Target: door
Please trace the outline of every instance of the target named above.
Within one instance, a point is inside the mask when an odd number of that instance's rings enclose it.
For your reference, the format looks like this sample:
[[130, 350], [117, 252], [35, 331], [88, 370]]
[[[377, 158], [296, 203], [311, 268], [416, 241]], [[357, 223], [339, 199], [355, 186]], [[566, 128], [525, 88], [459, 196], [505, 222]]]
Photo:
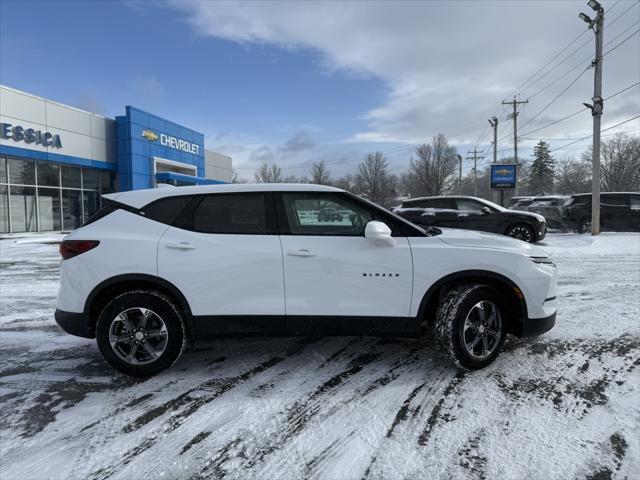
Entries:
[[282, 254], [279, 237], [276, 231], [272, 195], [263, 193], [228, 193], [196, 196], [167, 230], [160, 240], [158, 247], [158, 275], [177, 286], [187, 299], [194, 316], [209, 316], [276, 315], [284, 318], [284, 291]]
[[621, 194], [603, 194], [601, 197], [601, 225], [605, 230], [624, 231], [628, 231], [630, 228], [631, 215], [629, 195]]
[[[287, 326], [296, 331], [296, 316], [343, 317], [404, 317], [396, 321], [396, 327], [409, 316], [411, 301], [413, 277], [412, 256], [407, 238], [396, 233], [396, 246], [381, 246], [364, 237], [365, 226], [371, 219], [385, 221], [378, 210], [345, 194], [330, 192], [282, 192], [276, 204], [281, 231], [284, 267]], [[332, 207], [340, 216], [329, 220], [318, 220], [319, 212]]]
[[[490, 232], [497, 231], [496, 225], [497, 220], [494, 216], [495, 212], [491, 208], [484, 204], [473, 199], [461, 198], [456, 198], [457, 212], [457, 228]], [[482, 209], [486, 207], [490, 209], [491, 214]]]

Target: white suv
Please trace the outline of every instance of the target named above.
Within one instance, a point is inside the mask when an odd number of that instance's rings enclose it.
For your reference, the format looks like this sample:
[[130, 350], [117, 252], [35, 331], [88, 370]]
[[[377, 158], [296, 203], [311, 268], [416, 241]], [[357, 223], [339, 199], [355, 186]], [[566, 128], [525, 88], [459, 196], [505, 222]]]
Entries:
[[[62, 272], [56, 314], [57, 323], [70, 334], [96, 339], [101, 353], [113, 367], [134, 377], [155, 374], [173, 365], [187, 342], [209, 335], [240, 334], [337, 334], [415, 336], [432, 327], [439, 347], [458, 368], [478, 369], [490, 364], [498, 355], [507, 333], [522, 337], [540, 334], [554, 327], [556, 312], [556, 268], [540, 248], [504, 236], [460, 230], [421, 229], [380, 207], [354, 195], [335, 188], [314, 185], [260, 184], [256, 185], [222, 185], [145, 190], [105, 195], [105, 205], [81, 228], [68, 235], [61, 244]], [[337, 212], [329, 217], [320, 212]]]

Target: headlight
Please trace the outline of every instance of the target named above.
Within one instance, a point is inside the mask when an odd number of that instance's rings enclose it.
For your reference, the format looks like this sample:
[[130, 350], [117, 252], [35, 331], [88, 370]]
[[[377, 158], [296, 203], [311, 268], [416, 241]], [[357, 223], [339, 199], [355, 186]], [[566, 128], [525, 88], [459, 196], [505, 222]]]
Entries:
[[550, 258], [545, 256], [546, 257], [530, 257], [530, 258], [534, 263], [548, 265], [556, 267], [555, 266], [555, 265]]

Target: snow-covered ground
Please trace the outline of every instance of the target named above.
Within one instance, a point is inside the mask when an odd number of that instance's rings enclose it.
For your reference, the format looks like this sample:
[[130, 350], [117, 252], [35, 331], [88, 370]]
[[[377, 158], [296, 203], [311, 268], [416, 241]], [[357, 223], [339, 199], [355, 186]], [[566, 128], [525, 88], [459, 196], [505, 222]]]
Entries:
[[53, 320], [59, 261], [55, 245], [0, 240], [0, 479], [54, 479], [226, 478], [287, 479], [438, 478], [505, 479], [640, 478], [640, 234], [606, 234], [599, 236], [550, 234], [543, 245], [560, 267], [558, 326], [540, 338], [508, 341], [500, 358], [484, 371], [461, 374], [443, 364], [428, 340], [357, 338], [226, 339], [198, 345], [187, 352], [171, 370], [148, 380], [134, 380], [114, 372], [102, 361], [94, 342], [63, 334]]

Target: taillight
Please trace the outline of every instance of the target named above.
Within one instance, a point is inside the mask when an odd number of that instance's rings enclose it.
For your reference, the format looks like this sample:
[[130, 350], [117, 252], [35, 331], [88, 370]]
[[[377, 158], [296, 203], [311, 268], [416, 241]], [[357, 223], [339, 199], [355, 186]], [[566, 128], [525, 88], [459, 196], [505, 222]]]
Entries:
[[60, 243], [59, 250], [61, 257], [66, 260], [73, 257], [95, 248], [101, 242], [94, 240], [65, 240]]

